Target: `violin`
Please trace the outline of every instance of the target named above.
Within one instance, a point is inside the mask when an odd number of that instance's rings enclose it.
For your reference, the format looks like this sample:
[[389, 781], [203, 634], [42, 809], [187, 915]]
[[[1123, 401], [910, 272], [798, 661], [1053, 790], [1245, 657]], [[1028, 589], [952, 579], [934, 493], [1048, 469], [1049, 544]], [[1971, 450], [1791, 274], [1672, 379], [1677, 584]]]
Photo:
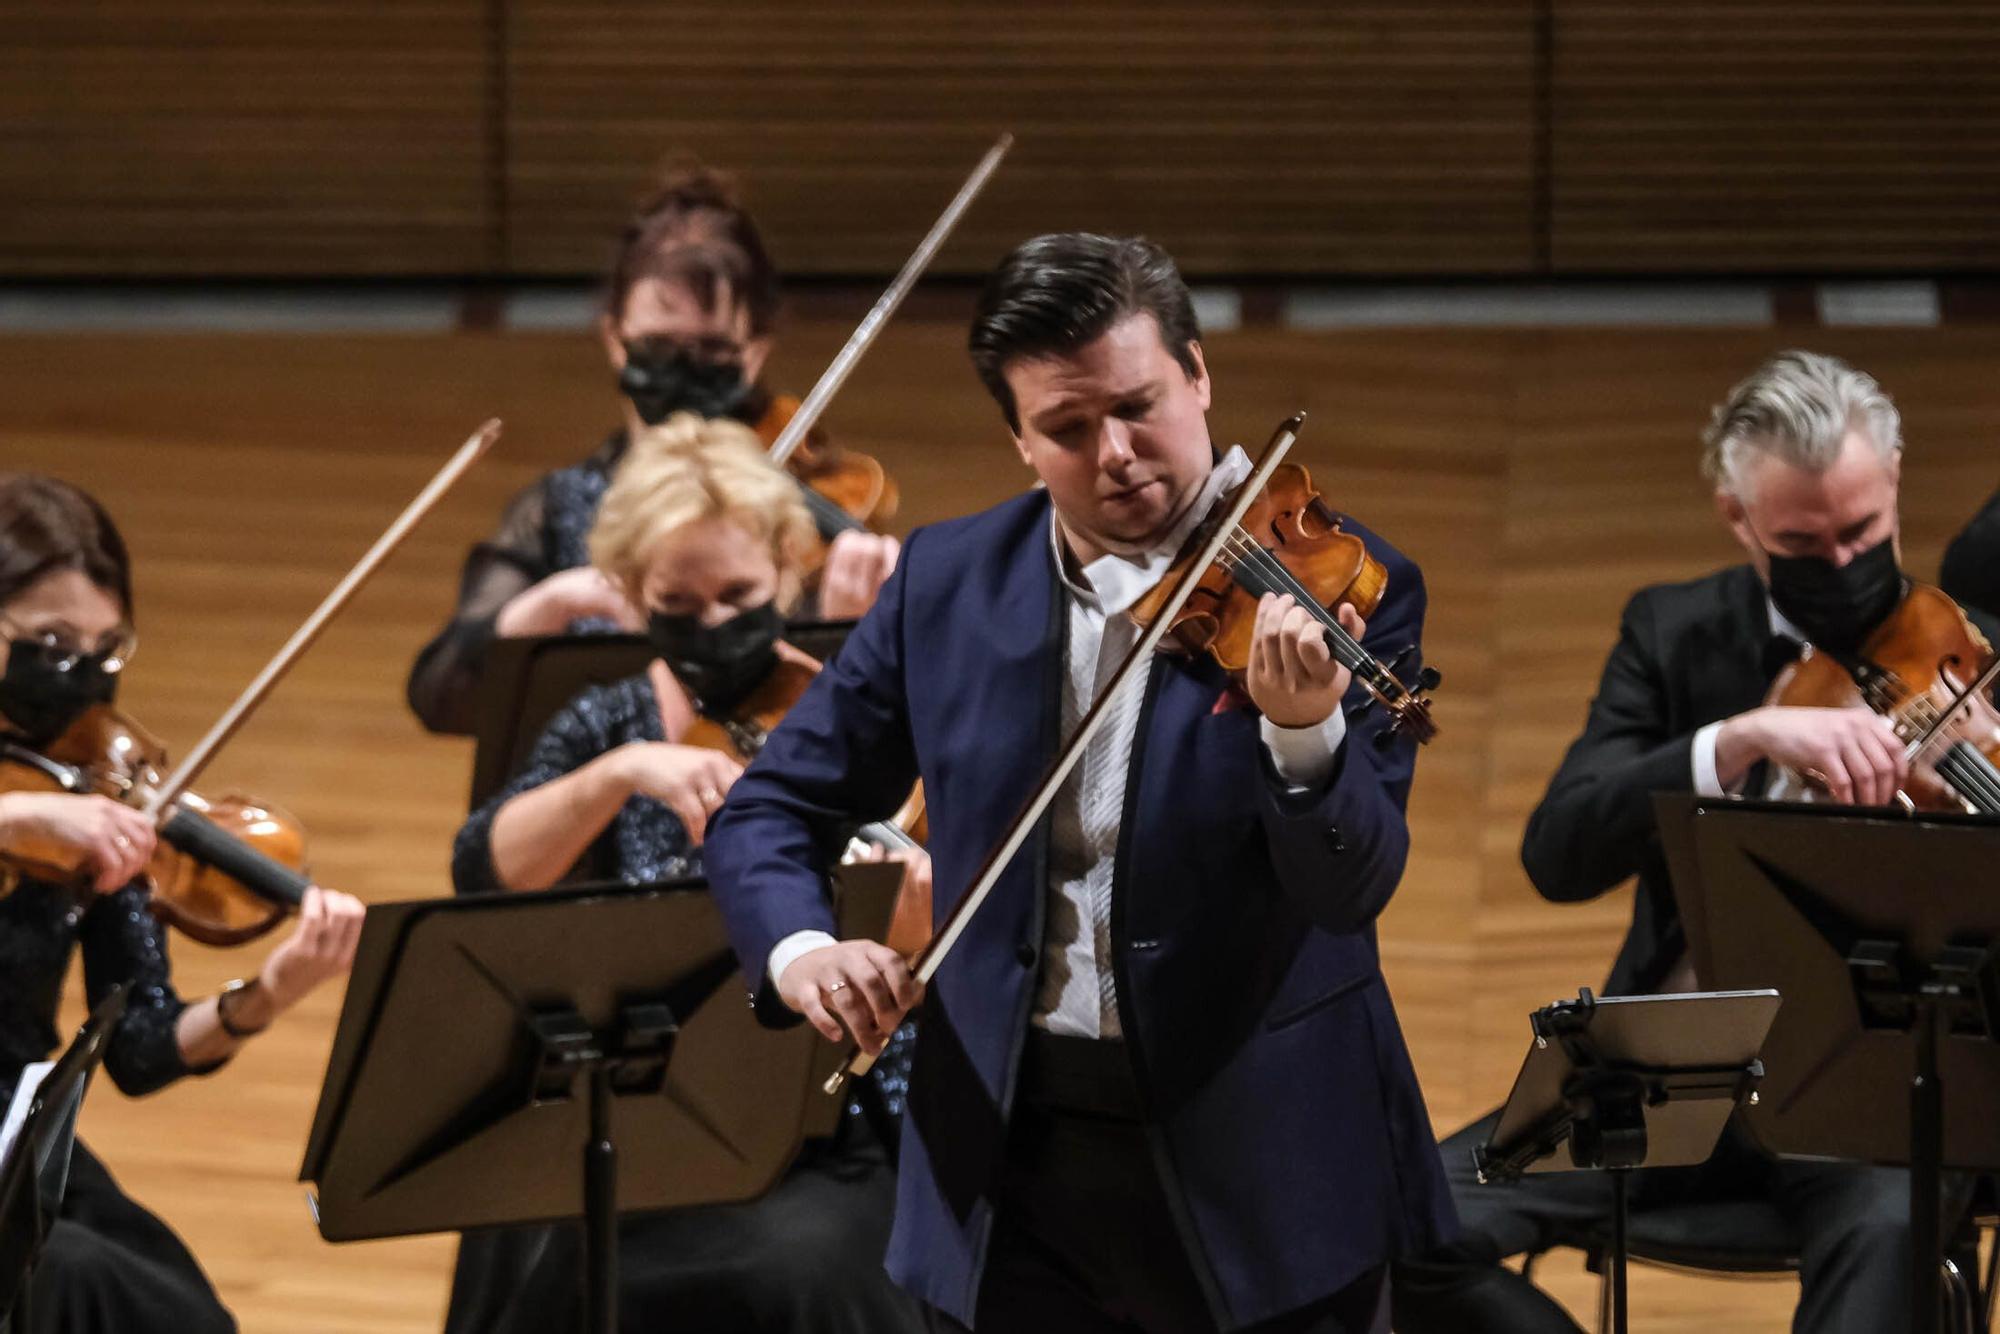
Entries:
[[[1336, 655], [1391, 713], [1393, 726], [1384, 736], [1402, 731], [1425, 740], [1436, 731], [1421, 693], [1438, 683], [1435, 672], [1421, 675], [1416, 689], [1408, 688], [1339, 626], [1326, 601], [1350, 598], [1372, 610], [1386, 585], [1386, 574], [1362, 552], [1360, 538], [1341, 532], [1338, 518], [1311, 487], [1303, 469], [1295, 469], [1282, 489], [1273, 487], [1305, 417], [1301, 412], [1283, 422], [1267, 444], [1250, 478], [1221, 501], [1221, 516], [1198, 527], [1190, 553], [1177, 560], [1146, 600], [1141, 631], [1109, 676], [1096, 687], [1091, 703], [951, 909], [909, 964], [917, 982], [928, 985], [953, 949], [1103, 727], [1123, 686], [1148, 666], [1170, 631], [1187, 630], [1181, 648], [1229, 652], [1237, 628], [1254, 623], [1254, 603], [1265, 591], [1290, 593], [1321, 620]], [[822, 1086], [830, 1096], [873, 1067], [875, 1058], [856, 1047]], [[1248, 628], [1243, 628], [1242, 653], [1230, 657], [1247, 669]], [[1268, 549], [1252, 533], [1271, 538]]]
[[[1162, 646], [1186, 655], [1210, 655], [1240, 685], [1248, 666], [1258, 601], [1264, 593], [1289, 594], [1323, 625], [1332, 654], [1387, 712], [1391, 727], [1377, 739], [1383, 745], [1399, 733], [1426, 744], [1438, 733], [1427, 694], [1441, 682], [1440, 672], [1424, 666], [1414, 686], [1406, 686], [1391, 667], [1370, 654], [1340, 623], [1334, 609], [1346, 603], [1365, 619], [1378, 607], [1387, 586], [1387, 570], [1369, 554], [1361, 538], [1343, 530], [1341, 517], [1328, 506], [1303, 466], [1283, 462], [1273, 470], [1268, 485], [1253, 498], [1243, 519], [1226, 536], [1219, 556], [1200, 573], [1181, 610], [1170, 619]], [[1152, 625], [1193, 559], [1185, 555], [1129, 613], [1142, 628]]]
[[[312, 881], [305, 871], [305, 831], [291, 815], [250, 797], [235, 794], [209, 799], [186, 790], [154, 815], [160, 837], [144, 877], [153, 915], [202, 944], [227, 947], [243, 944], [267, 933], [300, 904]], [[144, 809], [161, 785], [166, 766], [164, 749], [150, 733], [108, 705], [93, 705], [55, 741], [38, 751], [12, 741], [0, 741], [0, 792], [95, 794]], [[84, 895], [94, 873], [71, 847], [26, 843], [0, 850], [0, 862], [23, 874], [65, 885]]]
[[1891, 721], [1910, 761], [1909, 779], [1897, 799], [1905, 809], [2000, 815], [2000, 714], [1988, 691], [2000, 665], [1989, 642], [1951, 597], [1932, 585], [1911, 583], [1898, 607], [1850, 655], [1806, 647], [1799, 658], [1780, 672], [1767, 695], [1766, 704], [1834, 708], [1866, 707]]
[[[304, 872], [304, 834], [297, 821], [273, 807], [237, 795], [210, 801], [192, 792], [192, 783], [355, 594], [451, 487], [496, 442], [502, 426], [496, 418], [483, 424], [433, 476], [170, 773], [161, 744], [134, 722], [106, 705], [94, 705], [41, 751], [0, 738], [0, 790], [102, 795], [139, 809], [155, 823], [159, 840], [147, 874], [152, 909], [160, 918], [201, 943], [226, 947], [256, 939], [300, 905], [312, 879]], [[70, 850], [18, 845], [0, 851], [0, 866], [62, 884], [86, 886], [89, 878]]]
[[[700, 712], [679, 743], [722, 752], [746, 764], [757, 756], [773, 728], [805, 692], [821, 668], [817, 662], [781, 656], [762, 682], [727, 714]], [[920, 851], [928, 837], [923, 789], [919, 782], [892, 819], [864, 826], [856, 835], [859, 840], [880, 845], [892, 851]], [[930, 892], [907, 885], [898, 892], [885, 943], [907, 956], [921, 949], [930, 936], [932, 907]]]
[[[833, 444], [817, 429], [808, 432], [781, 462], [797, 482], [823, 543], [846, 531], [880, 530], [895, 514], [900, 497], [899, 489], [878, 458]], [[776, 444], [800, 410], [800, 400], [789, 395], [775, 398], [755, 429], [763, 439]]]

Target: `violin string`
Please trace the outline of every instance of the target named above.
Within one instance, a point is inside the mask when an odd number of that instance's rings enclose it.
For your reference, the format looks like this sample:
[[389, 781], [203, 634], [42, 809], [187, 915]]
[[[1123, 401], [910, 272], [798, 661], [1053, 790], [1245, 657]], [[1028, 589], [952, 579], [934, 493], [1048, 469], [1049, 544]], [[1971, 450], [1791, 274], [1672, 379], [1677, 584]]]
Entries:
[[865, 526], [829, 497], [825, 496], [803, 481], [795, 479], [799, 491], [816, 524], [823, 533], [830, 531], [835, 534], [850, 531], [862, 531]]
[[[1990, 761], [1966, 740], [1940, 733], [1933, 736], [1930, 743], [1947, 742], [1944, 752], [1934, 763], [1934, 768], [1959, 794], [1987, 813], [2000, 813], [2000, 771], [1996, 771]], [[1944, 713], [1928, 696], [1920, 696], [1911, 702], [1923, 706], [1915, 710], [1919, 731], [1928, 731]]]
[[1269, 552], [1239, 527], [1231, 536], [1225, 550], [1236, 557], [1238, 569], [1246, 568], [1259, 577], [1254, 592], [1287, 593], [1316, 616], [1325, 627], [1338, 657], [1343, 649], [1348, 656], [1342, 660], [1351, 668], [1372, 662], [1371, 657], [1336, 618]]
[[1951, 765], [1940, 767], [1952, 781], [1952, 787], [1981, 810], [1990, 814], [1997, 808], [1992, 803], [1996, 795], [1984, 781], [1984, 774], [1980, 774], [1969, 764], [1961, 764], [1965, 753], [1955, 750], [1950, 755]]
[[2000, 814], [2000, 770], [1996, 770], [1990, 761], [1968, 742], [1961, 740], [1948, 749], [1937, 765], [1939, 771], [1959, 793], [1986, 814]]
[[[1953, 790], [1983, 813], [2000, 815], [2000, 772], [1985, 756], [1963, 739], [1954, 739], [1939, 731], [1926, 745], [1910, 755], [1912, 761], [1940, 742], [1948, 742], [1946, 749], [1932, 765]], [[1887, 710], [1897, 724], [1910, 723], [1917, 734], [1930, 733], [1945, 712], [1929, 694], [1912, 692]], [[1887, 694], [1885, 686], [1876, 695]]]
[[1232, 570], [1239, 574], [1239, 582], [1255, 593], [1289, 594], [1320, 621], [1336, 659], [1356, 674], [1359, 680], [1387, 703], [1398, 704], [1404, 693], [1399, 682], [1378, 663], [1279, 561], [1239, 528], [1225, 549], [1233, 559]]
[[[1968, 762], [1969, 772], [1977, 777], [1974, 786], [1981, 795], [1971, 799], [1984, 815], [2000, 815], [2000, 772], [1996, 772], [1990, 763], [1984, 763], [1974, 770]], [[1985, 758], [1979, 755], [1979, 761]]]
[[1938, 770], [1956, 792], [1977, 810], [1985, 814], [2000, 814], [2000, 774], [1995, 774], [1989, 764], [1979, 763], [1985, 759], [1975, 751], [1959, 750], [1960, 742], [1939, 761]]

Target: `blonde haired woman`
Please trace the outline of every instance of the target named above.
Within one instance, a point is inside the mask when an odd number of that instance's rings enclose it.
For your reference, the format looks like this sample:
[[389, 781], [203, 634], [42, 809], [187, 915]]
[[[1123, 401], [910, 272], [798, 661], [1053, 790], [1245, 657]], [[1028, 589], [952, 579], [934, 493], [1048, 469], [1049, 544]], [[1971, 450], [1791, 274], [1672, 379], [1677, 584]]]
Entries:
[[[411, 666], [406, 697], [421, 722], [434, 732], [470, 735], [475, 729], [475, 701], [487, 649], [495, 638], [599, 632], [617, 627], [624, 608], [616, 590], [593, 569], [584, 543], [598, 505], [632, 441], [677, 411], [748, 423], [768, 445], [790, 416], [790, 401], [774, 397], [760, 377], [774, 346], [780, 303], [779, 282], [759, 229], [726, 174], [697, 168], [672, 171], [634, 213], [620, 236], [597, 331], [623, 399], [620, 427], [579, 463], [550, 472], [513, 498], [492, 536], [474, 546], [465, 559], [456, 610]], [[816, 594], [818, 617], [848, 620], [864, 613], [897, 554], [895, 539], [875, 534], [841, 533], [830, 541]]]
[[[814, 530], [793, 482], [769, 464], [755, 435], [736, 423], [681, 414], [635, 438], [603, 499], [589, 545], [593, 562], [643, 619], [660, 656], [644, 674], [581, 693], [550, 722], [524, 769], [462, 827], [454, 850], [453, 877], [459, 893], [544, 889], [571, 875], [638, 883], [701, 873], [701, 836], [741, 767], [722, 753], [677, 743], [702, 707], [723, 711], [760, 682], [780, 656], [804, 657], [780, 639], [783, 611], [797, 598]], [[893, 1206], [893, 1174], [887, 1149], [907, 1072], [907, 1037], [858, 1094], [835, 1137], [808, 1143], [786, 1178], [760, 1201], [623, 1219], [619, 1262], [621, 1317], [625, 1329], [886, 1333], [923, 1328], [912, 1303], [889, 1283], [880, 1266]], [[494, 1334], [576, 1327], [578, 1246], [572, 1229], [528, 1228], [470, 1237], [462, 1244], [447, 1334]]]

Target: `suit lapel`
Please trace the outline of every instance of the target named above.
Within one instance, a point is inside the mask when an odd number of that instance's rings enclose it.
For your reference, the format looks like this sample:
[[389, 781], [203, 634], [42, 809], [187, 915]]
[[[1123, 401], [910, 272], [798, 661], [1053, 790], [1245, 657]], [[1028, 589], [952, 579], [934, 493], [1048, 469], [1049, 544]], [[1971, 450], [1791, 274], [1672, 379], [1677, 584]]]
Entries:
[[1712, 633], [1704, 636], [1697, 660], [1688, 664], [1701, 693], [1696, 702], [1692, 727], [1740, 713], [1761, 705], [1772, 678], [1764, 664], [1764, 649], [1771, 636], [1769, 610], [1763, 583], [1747, 564], [1727, 571], [1717, 587], [1718, 603], [1712, 613]]

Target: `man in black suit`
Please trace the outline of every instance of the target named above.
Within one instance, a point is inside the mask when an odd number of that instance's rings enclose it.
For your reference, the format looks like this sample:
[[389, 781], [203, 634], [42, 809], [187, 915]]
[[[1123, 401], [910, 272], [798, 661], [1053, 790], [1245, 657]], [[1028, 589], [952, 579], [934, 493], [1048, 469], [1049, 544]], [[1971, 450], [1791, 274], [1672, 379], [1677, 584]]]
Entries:
[[[1689, 582], [1641, 589], [1629, 602], [1585, 725], [1528, 822], [1521, 856], [1537, 891], [1555, 903], [1591, 900], [1637, 876], [1634, 917], [1604, 992], [1613, 995], [1693, 990], [1694, 982], [1649, 800], [1658, 791], [1797, 793], [1802, 775], [1837, 801], [1879, 805], [1892, 799], [1907, 770], [1888, 721], [1868, 711], [1764, 707], [1767, 686], [1804, 640], [1835, 652], [1854, 647], [1897, 605], [1905, 584], [1897, 563], [1900, 433], [1898, 411], [1871, 378], [1825, 356], [1788, 351], [1760, 367], [1716, 409], [1704, 441], [1718, 511], [1750, 561]], [[1880, 1334], [1899, 1325], [1908, 1309], [1907, 1177], [1902, 1171], [1860, 1165], [1777, 1161], [1732, 1129], [1706, 1166], [1640, 1171], [1634, 1184], [1633, 1211], [1697, 1199], [1766, 1198], [1788, 1217], [1802, 1244], [1798, 1334]], [[1489, 1138], [1497, 1112], [1454, 1135], [1442, 1146], [1465, 1229], [1462, 1241], [1397, 1271], [1394, 1306], [1401, 1334], [1576, 1334], [1577, 1326], [1556, 1303], [1500, 1263], [1505, 1256], [1583, 1241], [1608, 1229], [1608, 1191], [1596, 1174], [1544, 1174], [1507, 1186], [1478, 1186], [1471, 1170], [1472, 1148]]]
[[2000, 491], [1996, 491], [1983, 508], [1948, 546], [1941, 566], [1939, 582], [1944, 591], [1962, 604], [2000, 618]]

